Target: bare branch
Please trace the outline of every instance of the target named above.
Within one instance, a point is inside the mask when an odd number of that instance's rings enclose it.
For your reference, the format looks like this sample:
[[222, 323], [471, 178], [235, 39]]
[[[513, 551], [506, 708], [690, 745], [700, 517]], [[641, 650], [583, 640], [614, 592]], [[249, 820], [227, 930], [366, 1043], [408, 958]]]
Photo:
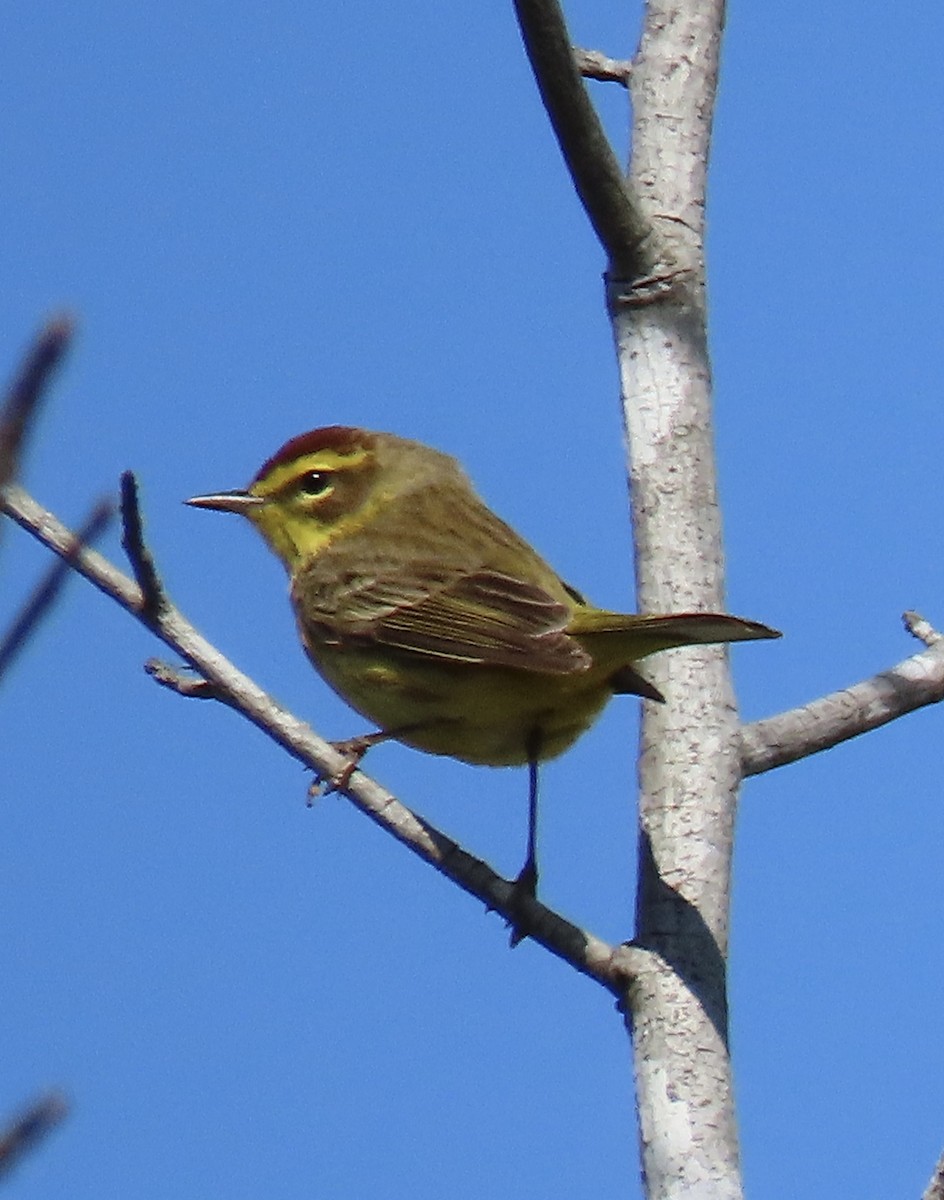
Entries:
[[[75, 536], [17, 485], [10, 485], [0, 493], [0, 509], [151, 630], [198, 672], [221, 701], [235, 709], [320, 777], [338, 778], [349, 762], [302, 721], [283, 708], [206, 641], [166, 598], [155, 613], [147, 608], [141, 587], [94, 550], [75, 548]], [[407, 807], [358, 769], [340, 790], [366, 815], [413, 852], [482, 903], [506, 917], [524, 921], [530, 938], [616, 994], [623, 998], [638, 964], [648, 953], [633, 946], [613, 946], [575, 926], [538, 902], [514, 897], [512, 885]]]
[[938, 634], [928, 649], [864, 681], [811, 702], [807, 705], [741, 727], [741, 749], [744, 776], [759, 774], [809, 756], [879, 727], [911, 712], [944, 699], [944, 648]]
[[122, 544], [131, 564], [134, 575], [142, 594], [142, 602], [139, 614], [146, 623], [151, 623], [168, 603], [153, 558], [144, 541], [143, 528], [138, 499], [138, 490], [136, 478], [132, 472], [127, 471], [122, 474], [120, 482], [121, 494], [121, 511], [123, 531]]
[[633, 63], [629, 60], [615, 60], [598, 51], [591, 51], [575, 47], [573, 53], [579, 73], [585, 78], [607, 82], [616, 82], [627, 89]]
[[[9, 389], [0, 411], [0, 490], [17, 476], [28, 437], [52, 375], [68, 349], [73, 333], [73, 321], [65, 315], [49, 320], [36, 338]], [[58, 598], [69, 576], [68, 565], [61, 564], [48, 571], [0, 641], [0, 677], [5, 672]], [[100, 501], [95, 507], [78, 535], [80, 543], [92, 542], [100, 536], [110, 519], [112, 508], [110, 502]]]
[[944, 1200], [944, 1153], [942, 1153], [936, 1165], [935, 1170], [926, 1190], [923, 1194], [922, 1200]]
[[[50, 567], [9, 627], [8, 631], [0, 640], [0, 678], [7, 671], [43, 618], [58, 598], [70, 575], [70, 557], [65, 557]], [[110, 498], [99, 500], [77, 533], [71, 556], [81, 547], [93, 544], [102, 534], [114, 515], [114, 507]]]
[[28, 433], [52, 373], [66, 352], [73, 332], [73, 324], [69, 318], [59, 317], [48, 322], [34, 342], [9, 390], [0, 413], [0, 487], [16, 476]]
[[660, 258], [651, 224], [645, 219], [617, 161], [579, 73], [563, 14], [557, 0], [514, 0], [521, 33], [544, 104], [580, 200], [609, 259], [612, 270], [627, 280], [650, 273]]
[[40, 1098], [18, 1116], [5, 1128], [0, 1131], [0, 1176], [6, 1175], [26, 1152], [32, 1148], [65, 1118], [70, 1107], [61, 1093], [52, 1092]]

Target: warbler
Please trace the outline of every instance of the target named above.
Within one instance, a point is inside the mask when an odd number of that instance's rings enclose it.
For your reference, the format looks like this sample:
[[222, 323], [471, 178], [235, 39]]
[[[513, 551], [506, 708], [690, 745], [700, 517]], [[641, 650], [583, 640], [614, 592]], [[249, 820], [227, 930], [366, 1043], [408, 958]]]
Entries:
[[193, 497], [186, 504], [247, 516], [286, 567], [301, 641], [314, 667], [338, 694], [378, 729], [346, 744], [354, 762], [373, 743], [390, 737], [424, 751], [488, 766], [530, 765], [529, 858], [519, 878], [533, 889], [538, 761], [561, 754], [590, 726], [613, 694], [633, 694], [658, 702], [663, 696], [636, 668], [638, 661], [655, 652], [681, 646], [779, 637], [766, 625], [724, 614], [628, 615], [597, 608], [557, 575], [538, 553], [484, 504], [455, 459], [421, 443], [391, 434], [331, 425], [293, 438], [265, 462], [247, 488]]

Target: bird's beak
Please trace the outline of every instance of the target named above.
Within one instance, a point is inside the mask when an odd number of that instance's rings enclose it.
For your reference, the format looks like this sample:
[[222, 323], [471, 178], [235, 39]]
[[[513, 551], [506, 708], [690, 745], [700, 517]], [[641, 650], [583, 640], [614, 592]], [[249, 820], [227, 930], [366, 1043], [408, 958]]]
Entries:
[[265, 500], [242, 490], [235, 490], [193, 497], [186, 500], [185, 504], [196, 507], [225, 512], [230, 512], [248, 516], [251, 509], [266, 504]]

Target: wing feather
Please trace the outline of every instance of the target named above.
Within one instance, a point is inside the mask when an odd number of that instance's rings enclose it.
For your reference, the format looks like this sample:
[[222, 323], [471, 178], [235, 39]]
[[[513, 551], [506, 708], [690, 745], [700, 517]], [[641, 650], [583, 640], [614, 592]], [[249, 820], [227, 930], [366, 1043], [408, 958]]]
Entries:
[[469, 572], [435, 563], [413, 561], [405, 571], [403, 564], [374, 564], [370, 574], [347, 572], [328, 577], [324, 562], [317, 562], [312, 570], [300, 572], [293, 585], [297, 605], [311, 633], [342, 643], [346, 640], [371, 641], [433, 659], [500, 666], [559, 674], [583, 671], [591, 665], [591, 657], [566, 631], [572, 610], [541, 587], [498, 571], [482, 569]]

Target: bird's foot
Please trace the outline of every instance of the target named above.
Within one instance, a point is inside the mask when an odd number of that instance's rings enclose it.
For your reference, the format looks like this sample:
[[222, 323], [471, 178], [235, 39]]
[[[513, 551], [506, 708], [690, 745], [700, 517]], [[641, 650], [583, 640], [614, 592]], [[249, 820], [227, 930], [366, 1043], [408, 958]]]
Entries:
[[509, 900], [509, 912], [507, 923], [510, 930], [509, 945], [513, 948], [530, 935], [531, 929], [526, 910], [528, 902], [536, 900], [538, 876], [537, 865], [530, 857], [514, 882]]
[[331, 742], [332, 748], [347, 759], [346, 765], [326, 779], [326, 793], [342, 790], [348, 786], [351, 778], [369, 749], [386, 735], [379, 733], [362, 735], [338, 741]]
[[309, 808], [313, 800], [320, 795], [326, 795], [346, 788], [363, 758], [371, 747], [390, 736], [382, 731], [328, 743], [348, 761], [339, 770], [331, 774], [317, 775], [308, 790]]

